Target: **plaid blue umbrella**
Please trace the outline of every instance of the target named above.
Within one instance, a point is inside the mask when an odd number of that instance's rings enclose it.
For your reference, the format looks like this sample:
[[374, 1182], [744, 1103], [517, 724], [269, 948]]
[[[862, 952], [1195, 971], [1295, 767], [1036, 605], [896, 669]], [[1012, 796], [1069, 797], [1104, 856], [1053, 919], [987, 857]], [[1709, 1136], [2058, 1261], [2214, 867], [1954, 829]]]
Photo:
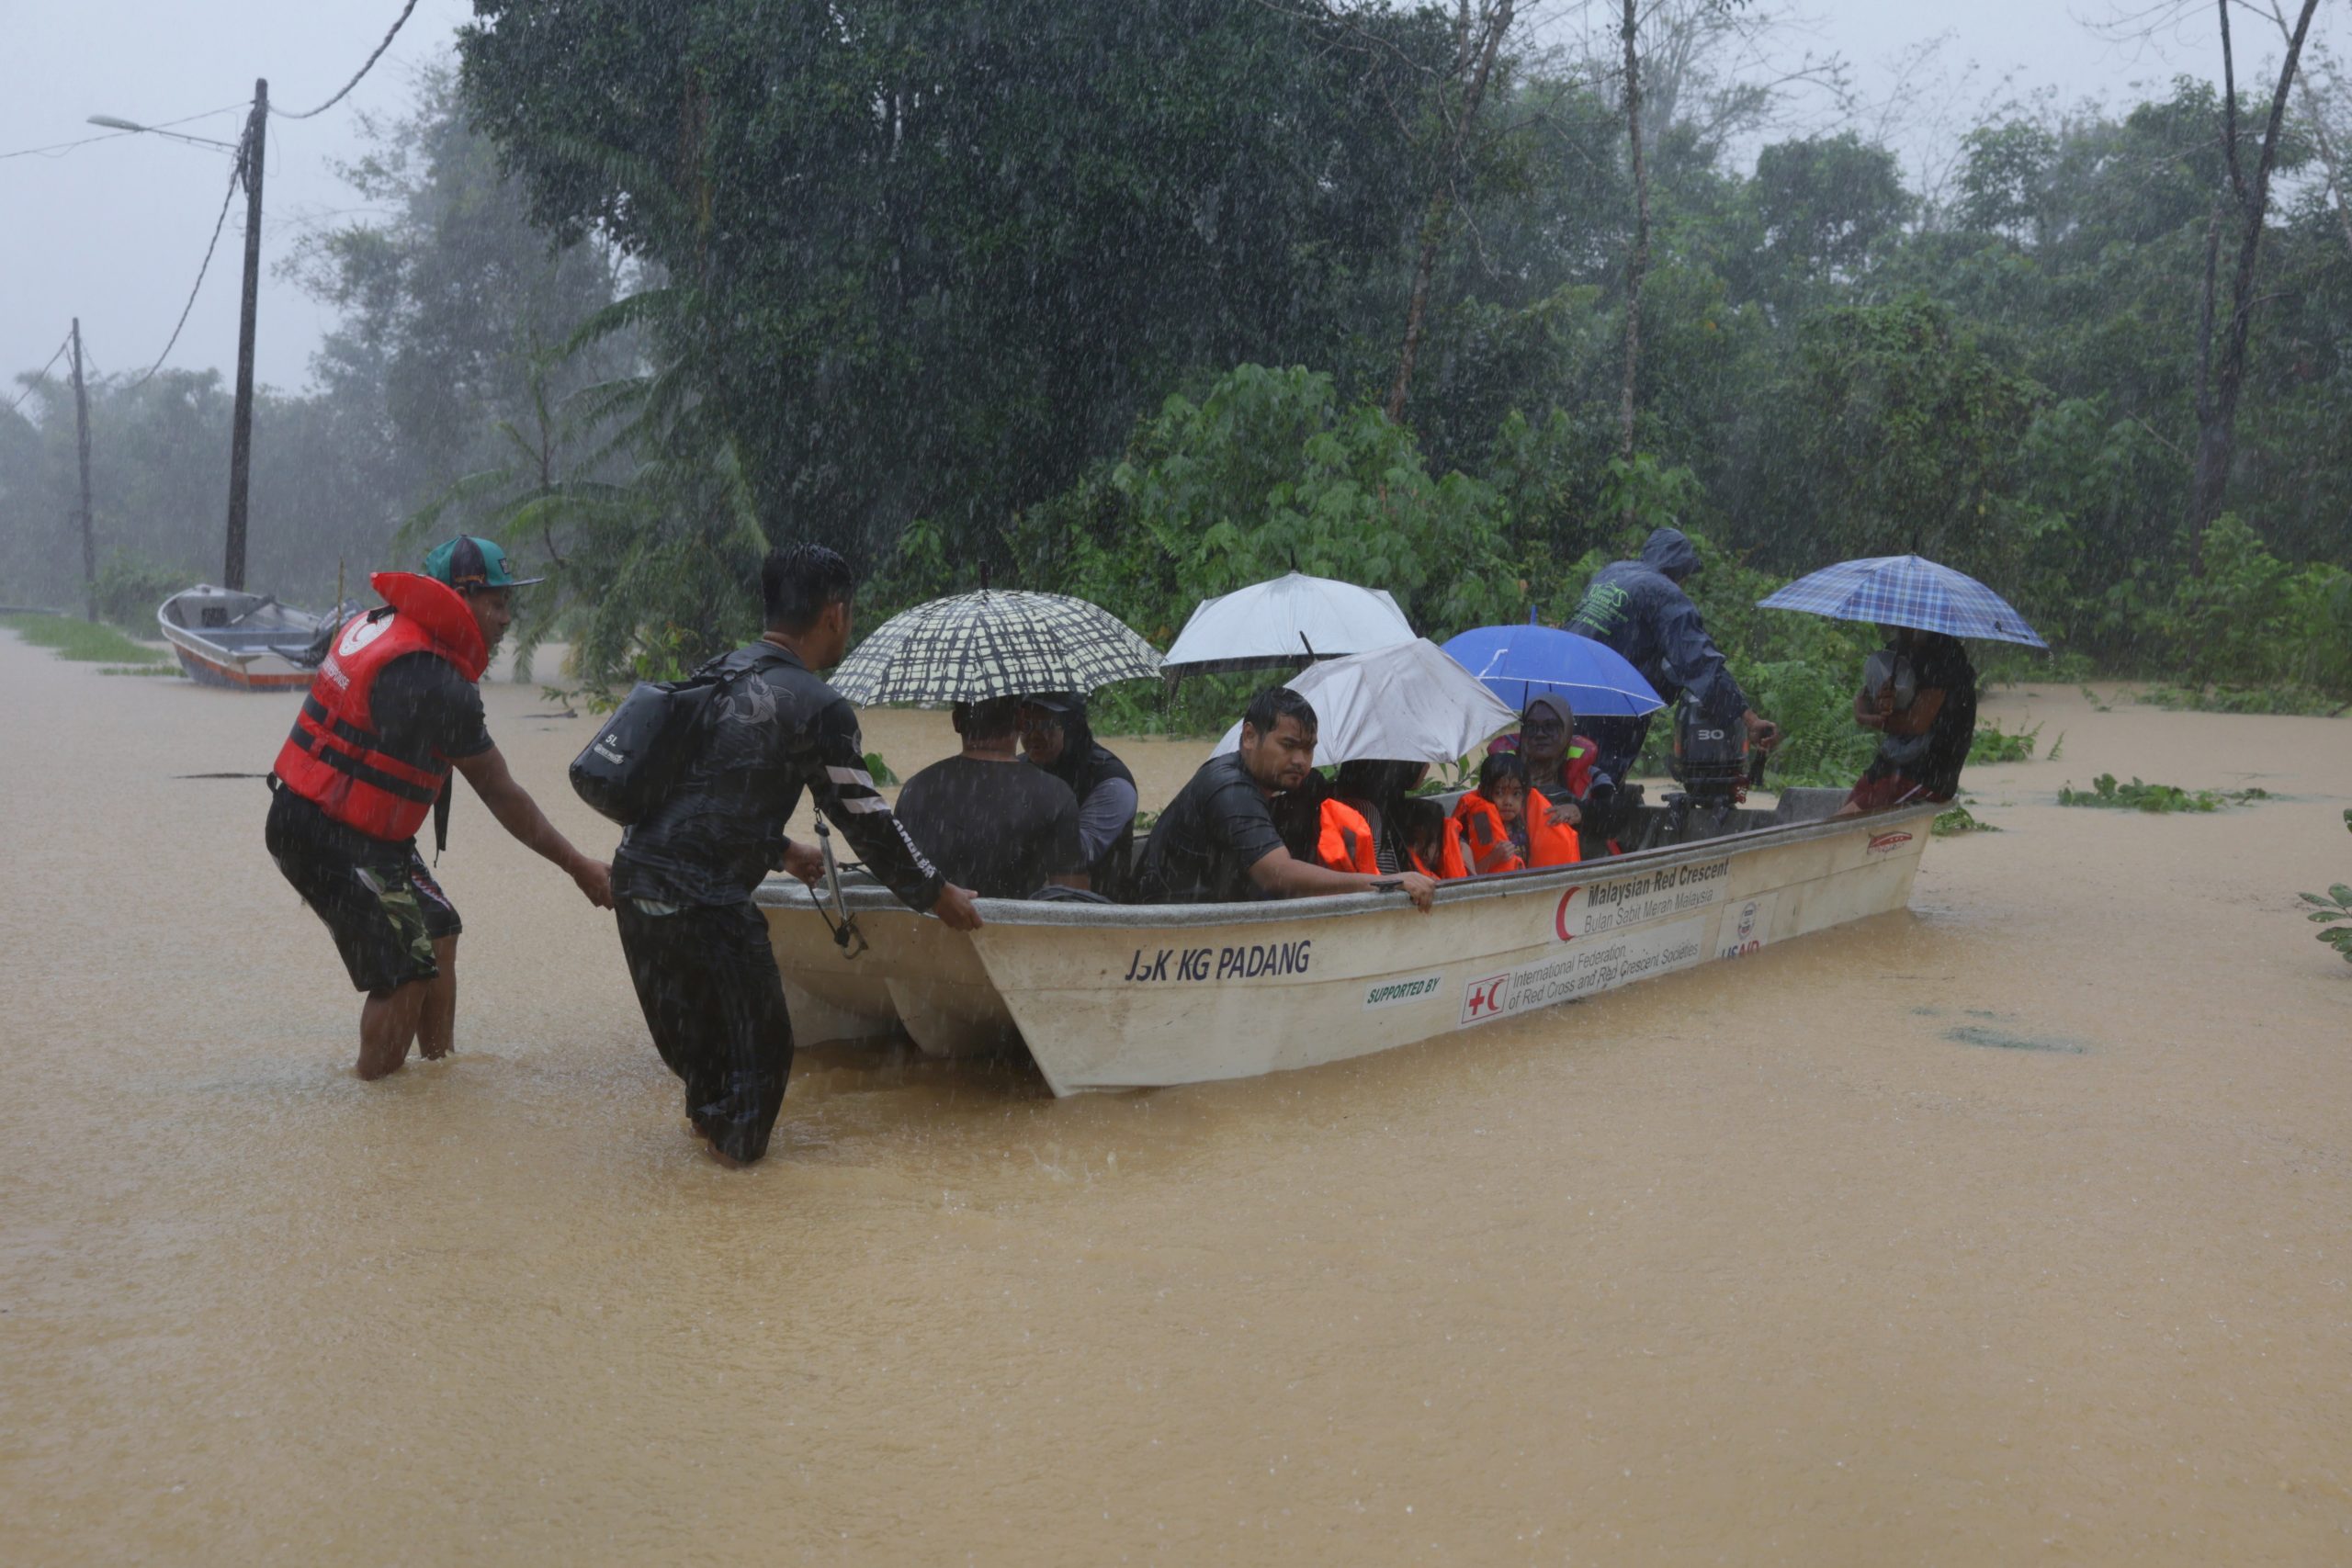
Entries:
[[1914, 554], [1848, 560], [1801, 578], [1758, 603], [1760, 606], [1971, 637], [2007, 641], [2046, 649], [2047, 644], [2012, 606], [1973, 577]]
[[1532, 624], [1480, 627], [1461, 634], [1443, 645], [1443, 649], [1515, 712], [1523, 712], [1533, 696], [1547, 693], [1564, 697], [1580, 716], [1638, 716], [1664, 707], [1664, 703], [1638, 670], [1607, 645], [1567, 631]]

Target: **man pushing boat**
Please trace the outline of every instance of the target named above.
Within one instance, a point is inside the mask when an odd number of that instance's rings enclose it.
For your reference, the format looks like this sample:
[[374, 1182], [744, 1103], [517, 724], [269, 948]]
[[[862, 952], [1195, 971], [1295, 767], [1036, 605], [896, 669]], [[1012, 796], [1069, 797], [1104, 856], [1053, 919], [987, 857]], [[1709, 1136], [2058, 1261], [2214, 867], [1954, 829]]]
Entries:
[[274, 766], [266, 842], [281, 873], [329, 929], [354, 986], [365, 993], [356, 1071], [366, 1080], [398, 1071], [413, 1043], [428, 1060], [446, 1056], [454, 1045], [458, 913], [418, 854], [414, 836], [437, 800], [446, 803], [451, 770], [462, 773], [495, 818], [518, 841], [561, 867], [594, 905], [612, 907], [609, 868], [575, 849], [516, 781], [488, 733], [478, 682], [514, 615], [513, 592], [538, 579], [514, 580], [501, 546], [462, 535], [430, 552], [424, 575], [382, 571], [370, 581], [387, 604], [342, 626]]
[[686, 1116], [722, 1164], [745, 1165], [763, 1157], [782, 1106], [795, 1044], [776, 961], [752, 893], [774, 868], [812, 883], [824, 872], [822, 851], [784, 834], [805, 793], [842, 832], [873, 874], [910, 908], [930, 912], [957, 931], [981, 925], [969, 891], [946, 880], [899, 825], [869, 774], [855, 712], [819, 674], [842, 661], [852, 636], [854, 576], [842, 556], [820, 546], [772, 550], [760, 571], [766, 629], [761, 640], [713, 661], [698, 674], [717, 683], [709, 722], [694, 731], [671, 793], [628, 828], [615, 862], [617, 931], [655, 1048], [684, 1085]]

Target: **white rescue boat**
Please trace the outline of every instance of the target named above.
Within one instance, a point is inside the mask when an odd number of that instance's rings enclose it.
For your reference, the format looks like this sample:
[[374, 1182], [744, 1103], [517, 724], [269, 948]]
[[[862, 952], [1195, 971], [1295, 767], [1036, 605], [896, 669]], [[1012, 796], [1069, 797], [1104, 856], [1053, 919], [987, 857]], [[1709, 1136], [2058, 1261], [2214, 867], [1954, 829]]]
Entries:
[[1787, 791], [1774, 811], [1733, 810], [1716, 835], [1586, 863], [1441, 884], [1434, 911], [1423, 916], [1393, 893], [1208, 906], [1131, 906], [1051, 901], [979, 900], [985, 927], [967, 935], [907, 908], [862, 873], [844, 873], [837, 894], [773, 876], [759, 890], [798, 1038], [812, 1042], [903, 1033], [930, 1055], [951, 1055], [1024, 1045], [1057, 1096], [1251, 1077], [1354, 1057], [1549, 1007], [1905, 907], [1937, 806], [1830, 818], [1844, 791]]

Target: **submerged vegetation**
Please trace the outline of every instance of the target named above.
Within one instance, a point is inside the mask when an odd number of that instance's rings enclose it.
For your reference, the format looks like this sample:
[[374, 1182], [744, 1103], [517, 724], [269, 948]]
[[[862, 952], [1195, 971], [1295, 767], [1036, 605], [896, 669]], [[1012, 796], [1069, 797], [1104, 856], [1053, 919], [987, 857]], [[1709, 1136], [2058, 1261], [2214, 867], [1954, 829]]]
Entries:
[[2307, 686], [2274, 686], [2245, 688], [2210, 686], [2189, 688], [2160, 683], [2138, 693], [2138, 702], [2170, 710], [2188, 710], [2238, 714], [2329, 716], [2343, 711], [2347, 703]]
[[2001, 831], [1998, 828], [1975, 817], [1964, 804], [1955, 804], [1938, 815], [1932, 822], [1930, 831], [1935, 837], [1949, 837], [1974, 833]]
[[[2325, 895], [2305, 892], [2299, 895], [2302, 901], [2312, 907], [2307, 919], [2329, 928], [2315, 933], [2317, 940], [2333, 947], [2348, 963], [2352, 963], [2352, 885], [2337, 884], [2331, 886]], [[2352, 807], [2342, 813], [2346, 830], [2352, 830]]]
[[61, 615], [0, 614], [0, 626], [17, 632], [26, 642], [53, 649], [58, 657], [69, 660], [138, 667], [138, 672], [171, 673], [175, 668], [168, 654], [135, 641], [112, 626]]
[[1980, 726], [1974, 732], [1967, 760], [1970, 765], [2031, 761], [2041, 728], [2040, 725], [2019, 731], [2004, 731], [1996, 722], [1989, 726]]
[[2236, 791], [2188, 790], [2171, 784], [2145, 783], [2135, 777], [2127, 783], [2120, 783], [2111, 773], [2098, 775], [2089, 790], [2076, 790], [2070, 784], [2061, 788], [2056, 800], [2059, 806], [2135, 810], [2154, 814], [2182, 812], [2211, 813], [2227, 806], [2249, 804], [2269, 798], [2269, 793], [2256, 786]]

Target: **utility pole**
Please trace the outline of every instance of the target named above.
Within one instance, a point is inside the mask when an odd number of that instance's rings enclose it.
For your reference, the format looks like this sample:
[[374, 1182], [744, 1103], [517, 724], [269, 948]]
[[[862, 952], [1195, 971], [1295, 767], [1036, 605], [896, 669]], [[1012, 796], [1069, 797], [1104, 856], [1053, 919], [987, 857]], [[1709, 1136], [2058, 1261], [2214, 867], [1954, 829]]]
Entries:
[[257, 79], [253, 106], [240, 152], [240, 172], [248, 196], [240, 338], [234, 406], [223, 586], [235, 592], [244, 589], [254, 353], [265, 153], [268, 110], [266, 79]]
[[76, 412], [80, 490], [79, 519], [85, 586], [85, 618], [94, 624], [98, 618], [96, 593], [96, 570], [92, 512], [90, 469], [90, 442], [81, 333], [77, 316], [72, 321], [73, 373]]

